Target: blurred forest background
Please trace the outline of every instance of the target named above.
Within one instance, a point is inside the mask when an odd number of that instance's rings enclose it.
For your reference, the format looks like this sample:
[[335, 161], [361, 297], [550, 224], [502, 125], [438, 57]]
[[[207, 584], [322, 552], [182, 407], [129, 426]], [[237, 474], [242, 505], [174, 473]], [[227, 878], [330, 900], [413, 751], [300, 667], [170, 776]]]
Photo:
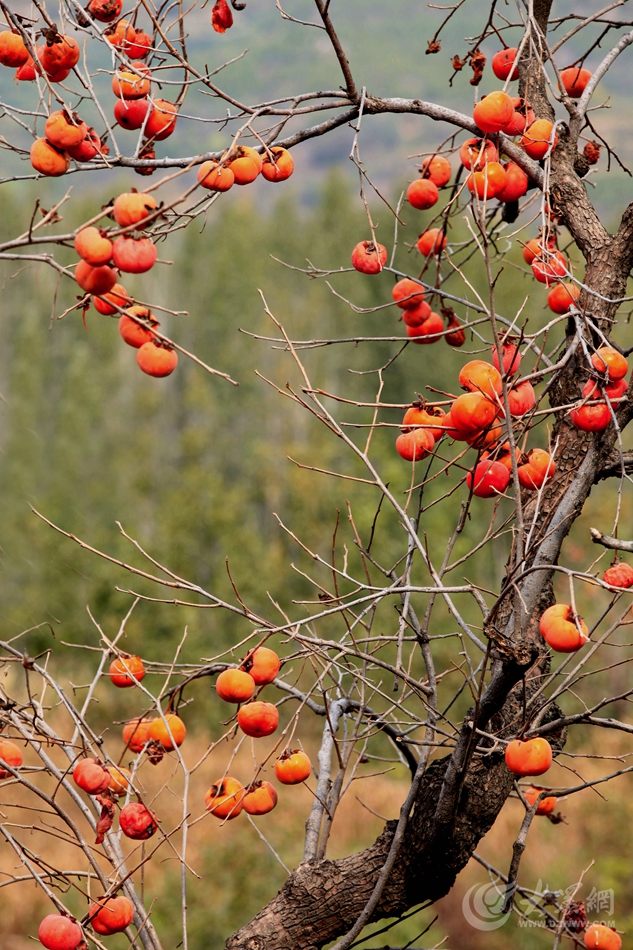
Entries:
[[[141, 558], [116, 527], [117, 520], [157, 561], [219, 596], [232, 597], [225, 559], [241, 595], [252, 610], [274, 616], [270, 598], [295, 613], [292, 602], [315, 594], [298, 570], [313, 571], [312, 561], [279, 526], [276, 514], [299, 539], [328, 559], [338, 510], [341, 514], [340, 536], [354, 552], [346, 505], [350, 504], [362, 537], [366, 538], [378, 504], [374, 489], [299, 468], [294, 462], [363, 477], [358, 461], [319, 424], [264, 380], [301, 386], [289, 354], [248, 334], [279, 335], [264, 311], [260, 293], [294, 339], [405, 335], [394, 308], [358, 315], [328, 287], [280, 264], [347, 267], [352, 246], [369, 235], [348, 156], [353, 132], [346, 130], [295, 150], [297, 173], [288, 184], [273, 187], [262, 181], [222, 199], [207, 216], [161, 246], [159, 257], [173, 262], [124, 283], [135, 295], [189, 315], [159, 318], [168, 335], [239, 382], [237, 388], [183, 359], [168, 380], [152, 380], [137, 371], [134, 352], [119, 338], [116, 320], [88, 311], [85, 326], [76, 310], [57, 320], [72, 303], [75, 289], [42, 267], [3, 264], [0, 333], [0, 560], [2, 639], [36, 627], [20, 641], [31, 655], [52, 647], [51, 669], [79, 684], [94, 661], [88, 651], [62, 646], [99, 643], [86, 604], [107, 633], [114, 633], [130, 603], [129, 587], [160, 598], [160, 592], [64, 539], [31, 513], [30, 505], [60, 527], [116, 558], [141, 566]], [[629, 777], [560, 805], [567, 822], [535, 821], [521, 872], [525, 886], [565, 890], [591, 864], [580, 895], [613, 889], [617, 928], [633, 927], [633, 885], [626, 829], [632, 814]], [[468, 110], [473, 93], [464, 74], [448, 89], [449, 55], [463, 50], [459, 38], [480, 28], [476, 4], [465, 5], [465, 18], [448, 34], [455, 42], [432, 60], [423, 53], [437, 23], [421, 3], [366, 1], [360, 20], [348, 3], [336, 10], [358, 79], [385, 94], [424, 95]], [[219, 950], [230, 932], [252, 916], [282, 884], [286, 874], [249, 824], [205, 821], [196, 835], [190, 896], [191, 950]], [[232, 74], [232, 93], [246, 96], [259, 81], [262, 95], [339, 84], [330, 56], [308, 30], [281, 23], [272, 3], [251, 3], [222, 47], [222, 58], [253, 48]], [[248, 631], [239, 619], [213, 611], [142, 603], [128, 626], [127, 648], [153, 660], [169, 660], [188, 625], [182, 660], [195, 662], [239, 642]], [[550, 946], [552, 937], [537, 927], [518, 929], [514, 918], [498, 931], [479, 932], [465, 921], [460, 904], [466, 889], [487, 877], [473, 860], [447, 899], [365, 943], [369, 948], [408, 943], [438, 914], [440, 918], [418, 944], [431, 947], [448, 934], [447, 945], [502, 950], [510, 939], [523, 950]], [[27, 225], [37, 194], [46, 208], [72, 183], [74, 200], [64, 207], [62, 228], [69, 231], [117, 192], [142, 186], [143, 179], [119, 173], [2, 187], [1, 239]], [[367, 122], [360, 141], [371, 173], [393, 202], [416, 172], [410, 154], [434, 149], [442, 134], [437, 126], [410, 117]], [[305, 365], [317, 388], [370, 402], [376, 394], [377, 374], [357, 375], [385, 364], [399, 343], [318, 347], [305, 353]], [[465, 353], [480, 353], [482, 347], [470, 338], [463, 350], [409, 345], [385, 376], [384, 402], [405, 403], [429, 386], [454, 392]], [[548, 320], [544, 289], [526, 274], [516, 242], [497, 289], [498, 312], [512, 318], [523, 304], [529, 331]], [[265, 832], [290, 867], [299, 860], [310, 795], [302, 789], [282, 796], [281, 805], [266, 819]], [[588, 543], [590, 523], [609, 529], [614, 509], [614, 485], [598, 487], [564, 547], [566, 565], [588, 570], [598, 552]], [[167, 862], [152, 870], [153, 918], [167, 948], [178, 944], [178, 863]], [[332, 858], [368, 845], [383, 824], [351, 794], [344, 798], [332, 841]], [[29, 915], [14, 888], [0, 888], [0, 950], [24, 950], [39, 896], [29, 891]], [[219, 731], [220, 706], [206, 679], [193, 690], [187, 717], [192, 760]], [[407, 788], [407, 771], [399, 765], [392, 773], [365, 778], [357, 795], [379, 815], [395, 817]], [[511, 800], [478, 852], [506, 871], [523, 807]], [[361, 308], [389, 302], [392, 277], [345, 274], [332, 279], [336, 290]], [[375, 434], [371, 455], [396, 493], [407, 491], [410, 471], [392, 449], [397, 429], [383, 427]], [[433, 557], [440, 557], [467, 491], [462, 486], [445, 504], [430, 509], [423, 522]], [[457, 572], [491, 590], [498, 589], [508, 545], [500, 540], [486, 558], [473, 558]], [[576, 731], [566, 749], [628, 758], [629, 743], [613, 734], [597, 737]], [[406, 251], [431, 216], [406, 208], [396, 266], [415, 274], [419, 263]], [[605, 176], [603, 160], [597, 177], [600, 208], [609, 224], [616, 222], [625, 174]], [[384, 563], [401, 556], [404, 539], [396, 518], [382, 513], [374, 545]], [[477, 499], [457, 552], [465, 552], [485, 531], [492, 505]], [[100, 728], [133, 714], [128, 701], [104, 688], [100, 695]], [[226, 144], [190, 123], [191, 153]], [[314, 754], [322, 724], [303, 715], [301, 740]], [[381, 241], [389, 245], [393, 226], [389, 212], [373, 201]], [[587, 589], [578, 602], [589, 624], [597, 620], [603, 607]], [[369, 413], [329, 403], [338, 418], [366, 425]], [[591, 681], [597, 697], [618, 686], [616, 671]], [[607, 764], [564, 759], [586, 777], [605, 770]], [[200, 799], [216, 774], [216, 764], [197, 777]], [[475, 261], [465, 271], [477, 289], [484, 290], [482, 270]], [[430, 498], [458, 484], [453, 477], [430, 488]], [[398, 425], [402, 411], [383, 411], [380, 422]], [[557, 765], [557, 782], [568, 783], [574, 774]], [[619, 342], [630, 346], [628, 325], [615, 331]], [[192, 52], [206, 62], [200, 31]], [[453, 631], [448, 615], [433, 633]], [[529, 444], [547, 444], [543, 426]], [[367, 430], [349, 430], [361, 442]], [[3, 95], [14, 95], [4, 76]], [[28, 99], [25, 83], [14, 93]], [[622, 533], [633, 534], [629, 516]], [[608, 713], [627, 718], [627, 708]]]

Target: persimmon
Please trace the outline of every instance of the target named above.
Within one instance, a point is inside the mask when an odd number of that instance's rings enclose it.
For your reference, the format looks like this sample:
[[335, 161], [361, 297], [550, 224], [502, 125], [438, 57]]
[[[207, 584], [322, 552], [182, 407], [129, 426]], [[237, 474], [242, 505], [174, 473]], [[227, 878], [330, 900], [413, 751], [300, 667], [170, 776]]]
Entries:
[[151, 343], [155, 338], [152, 330], [142, 325], [133, 318], [133, 316], [138, 317], [148, 323], [153, 327], [159, 326], [159, 322], [153, 318], [152, 311], [148, 308], [140, 306], [135, 306], [128, 308], [127, 314], [122, 314], [119, 321], [119, 332], [123, 340], [129, 345], [137, 349], [149, 342]]
[[459, 347], [463, 346], [466, 340], [466, 336], [465, 331], [455, 313], [449, 313], [447, 317], [447, 331], [444, 335], [444, 339], [447, 344], [454, 347]]
[[127, 19], [121, 19], [111, 31], [104, 33], [104, 37], [112, 46], [123, 51], [127, 52], [136, 35], [136, 31], [133, 25]]
[[131, 60], [135, 60], [144, 59], [147, 55], [152, 45], [152, 37], [143, 30], [136, 30], [132, 39], [128, 41], [126, 50], [128, 55]]
[[[521, 354], [517, 345], [511, 342], [501, 342], [502, 361], [504, 376], [512, 376], [519, 370], [522, 358]], [[493, 345], [491, 349], [491, 357], [493, 366], [499, 371], [501, 366], [498, 353], [497, 346]]]
[[220, 698], [228, 702], [237, 703], [241, 703], [250, 699], [254, 692], [256, 686], [255, 681], [248, 671], [241, 669], [228, 669], [221, 672], [217, 678], [216, 683], [216, 691]]
[[490, 459], [478, 462], [473, 472], [468, 472], [466, 480], [469, 489], [472, 489], [474, 496], [486, 498], [494, 497], [504, 493], [508, 486], [511, 474], [503, 464]]
[[78, 63], [80, 56], [80, 49], [77, 41], [72, 38], [50, 30], [44, 45], [37, 50], [39, 59], [43, 69], [50, 76], [72, 69]]
[[511, 416], [518, 418], [522, 417], [536, 405], [536, 397], [534, 389], [529, 381], [523, 381], [512, 387], [508, 393], [508, 402]]
[[119, 688], [128, 688], [138, 684], [145, 677], [146, 673], [142, 659], [134, 655], [123, 655], [115, 659], [111, 664], [109, 670], [109, 676], [112, 683]]
[[485, 133], [495, 133], [500, 131], [510, 120], [514, 111], [513, 99], [507, 94], [501, 91], [495, 91], [487, 95], [476, 104], [473, 111], [473, 120], [480, 130]]
[[73, 779], [77, 786], [91, 795], [96, 795], [102, 793], [108, 786], [110, 782], [110, 775], [106, 769], [98, 762], [92, 758], [85, 758], [78, 761], [74, 767], [73, 772]]
[[611, 421], [611, 412], [606, 402], [600, 402], [595, 405], [581, 405], [570, 411], [570, 419], [575, 427], [584, 431], [593, 432], [602, 431], [607, 428]]
[[[535, 815], [550, 815], [554, 810], [557, 803], [557, 797], [553, 796], [545, 796], [539, 803], [536, 809]], [[544, 789], [532, 787], [524, 791], [524, 797], [530, 806], [534, 805], [538, 797]]]
[[128, 788], [129, 788], [132, 776], [129, 770], [122, 766], [112, 766], [106, 767], [110, 777], [108, 789], [114, 794], [118, 796], [126, 794]]
[[452, 424], [459, 433], [460, 438], [465, 438], [485, 429], [492, 424], [497, 414], [497, 408], [492, 401], [479, 392], [469, 392], [456, 398], [451, 407], [450, 413]]
[[262, 157], [262, 165], [261, 174], [267, 180], [274, 183], [287, 180], [294, 173], [294, 161], [289, 151], [281, 146], [275, 146], [270, 148], [270, 153], [272, 153], [272, 158], [266, 151]]
[[435, 445], [435, 441], [432, 435], [425, 429], [419, 428], [402, 434], [397, 437], [395, 445], [397, 453], [405, 460], [410, 462], [419, 461], [428, 456], [433, 450]]
[[84, 260], [80, 260], [76, 266], [74, 274], [75, 279], [81, 288], [87, 293], [100, 295], [111, 291], [117, 282], [117, 273], [115, 269], [107, 265], [97, 267], [93, 267]]
[[25, 65], [28, 61], [30, 57], [28, 50], [21, 36], [9, 30], [0, 31], [0, 64], [12, 68], [18, 68]]
[[512, 740], [506, 747], [505, 760], [510, 771], [519, 776], [534, 775], [540, 775], [547, 771], [551, 765], [553, 757], [551, 747], [546, 739], [539, 737], [524, 741], [519, 739]]
[[503, 433], [502, 425], [497, 421], [486, 429], [468, 436], [464, 439], [470, 447], [478, 449], [486, 449], [496, 444], [500, 439]]
[[163, 99], [155, 99], [152, 105], [145, 127], [144, 133], [146, 138], [160, 141], [169, 137], [175, 129], [177, 121], [177, 108], [175, 104]]
[[122, 737], [125, 744], [132, 752], [137, 753], [142, 751], [149, 740], [149, 730], [152, 720], [148, 718], [138, 718], [130, 721], [125, 724], [122, 731]]
[[178, 362], [178, 357], [176, 351], [166, 343], [154, 341], [144, 343], [137, 351], [137, 363], [140, 369], [148, 375], [158, 378], [166, 377], [174, 371]]
[[281, 661], [277, 653], [273, 650], [264, 646], [260, 646], [248, 655], [240, 666], [240, 670], [247, 672], [258, 686], [263, 686], [272, 683], [277, 676], [281, 665]]
[[555, 313], [560, 314], [565, 314], [578, 299], [580, 295], [580, 289], [575, 284], [559, 282], [549, 292], [547, 300], [548, 307]]
[[109, 151], [108, 146], [102, 143], [94, 128], [88, 127], [85, 136], [77, 146], [69, 146], [66, 150], [71, 158], [78, 162], [89, 162], [98, 155], [107, 155]]
[[549, 286], [558, 279], [564, 277], [568, 269], [566, 257], [559, 251], [555, 250], [548, 253], [544, 252], [535, 258], [531, 265], [534, 276], [539, 282], [544, 283]]
[[403, 418], [402, 423], [403, 427], [415, 428], [420, 427], [425, 428], [433, 438], [436, 443], [441, 439], [444, 433], [443, 425], [445, 418], [445, 412], [439, 407], [428, 406], [418, 403], [414, 403], [411, 407], [407, 409]]
[[38, 929], [38, 938], [41, 944], [49, 950], [75, 950], [83, 941], [83, 936], [81, 928], [75, 920], [59, 914], [52, 914], [45, 917], [41, 922]]
[[142, 97], [137, 99], [118, 99], [114, 107], [114, 116], [118, 124], [123, 128], [127, 130], [136, 130], [142, 128], [150, 108], [150, 101], [146, 98]]
[[213, 191], [224, 192], [229, 190], [233, 185], [235, 180], [233, 171], [228, 167], [224, 166], [212, 161], [207, 161], [202, 164], [199, 169], [197, 175], [198, 181], [201, 186]]
[[592, 355], [591, 360], [593, 366], [599, 373], [606, 374], [609, 381], [616, 381], [623, 378], [628, 371], [628, 361], [623, 355], [613, 348], [605, 346], [600, 348]]
[[443, 155], [435, 155], [423, 161], [420, 169], [422, 177], [430, 180], [438, 188], [442, 187], [448, 183], [451, 177], [452, 169], [450, 162]]
[[274, 704], [263, 701], [254, 701], [242, 706], [238, 712], [237, 719], [239, 726], [246, 735], [258, 738], [270, 735], [276, 731], [279, 720], [279, 713], [277, 708]]
[[436, 312], [430, 312], [429, 316], [420, 324], [413, 326], [407, 325], [407, 336], [412, 339], [415, 344], [431, 344], [439, 341], [444, 330], [444, 325], [441, 317]]
[[127, 273], [145, 273], [153, 267], [157, 258], [157, 248], [150, 238], [137, 238], [121, 236], [113, 242], [112, 256], [114, 265], [120, 270]]
[[445, 249], [447, 242], [446, 236], [440, 228], [432, 228], [421, 234], [416, 244], [417, 248], [423, 256], [438, 255]]
[[498, 162], [499, 156], [497, 148], [491, 140], [473, 137], [466, 140], [462, 145], [460, 149], [460, 159], [465, 168], [474, 171], [483, 171], [487, 163], [494, 162]]
[[32, 56], [29, 54], [27, 61], [17, 69], [15, 76], [16, 81], [27, 81], [31, 82], [35, 81], [37, 76], [42, 72], [38, 62], [37, 65]]
[[89, 917], [92, 928], [96, 933], [106, 936], [124, 931], [132, 923], [134, 916], [134, 907], [131, 901], [123, 895], [100, 899], [91, 905], [89, 911]]
[[130, 802], [123, 807], [120, 813], [119, 824], [122, 832], [125, 836], [135, 840], [145, 840], [153, 836], [158, 828], [156, 817], [146, 806], [141, 803], [135, 802]]
[[520, 145], [529, 156], [535, 160], [539, 160], [545, 157], [551, 149], [552, 151], [556, 146], [558, 141], [558, 137], [554, 130], [553, 124], [547, 120], [543, 119], [537, 119], [529, 126], [521, 140]]
[[[603, 582], [612, 587], [628, 589], [633, 586], [633, 569], [627, 562], [619, 562], [611, 565], [605, 572], [603, 576]], [[2, 757], [2, 744], [0, 741], [0, 757]]]
[[[512, 472], [512, 455], [509, 442], [505, 442], [486, 457], [492, 457], [507, 468], [509, 472]], [[521, 453], [519, 449], [515, 447], [515, 457], [518, 464], [521, 457]]]
[[385, 247], [372, 241], [364, 241], [357, 244], [353, 250], [351, 257], [351, 262], [353, 267], [360, 272], [366, 274], [377, 274], [382, 270], [387, 261], [387, 251]]
[[514, 112], [511, 119], [507, 124], [503, 126], [501, 131], [506, 135], [513, 136], [523, 134], [527, 126], [531, 125], [535, 120], [535, 114], [527, 102], [520, 97], [517, 97], [513, 99]]
[[407, 199], [412, 206], [419, 210], [425, 210], [435, 205], [439, 198], [439, 192], [437, 187], [430, 179], [424, 178], [420, 178], [410, 183], [407, 190]]
[[265, 814], [273, 810], [277, 804], [278, 800], [278, 795], [276, 790], [270, 782], [263, 780], [259, 780], [249, 787], [243, 799], [243, 807], [246, 812], [252, 815], [260, 815]]
[[499, 201], [504, 202], [509, 202], [516, 201], [527, 193], [528, 185], [528, 177], [524, 171], [514, 162], [508, 162], [503, 165], [506, 177], [504, 188], [496, 196]]
[[467, 186], [471, 194], [475, 194], [481, 199], [492, 199], [499, 196], [504, 190], [507, 184], [506, 172], [501, 164], [497, 162], [489, 162], [482, 171], [471, 172], [467, 180]]
[[147, 97], [151, 88], [151, 79], [147, 74], [149, 71], [144, 63], [142, 70], [138, 64], [133, 64], [135, 67], [135, 71], [127, 70], [117, 70], [114, 75], [112, 81], [112, 90], [115, 96], [122, 99], [134, 99]]
[[215, 0], [212, 12], [211, 20], [213, 29], [217, 32], [221, 34], [225, 33], [227, 29], [231, 28], [233, 24], [233, 15], [229, 6], [226, 0]]
[[622, 940], [615, 930], [603, 924], [594, 923], [587, 927], [584, 936], [584, 942], [587, 950], [621, 950]]
[[515, 64], [518, 49], [513, 47], [498, 51], [492, 58], [491, 65], [494, 74], [499, 80], [505, 81], [509, 76], [511, 80], [519, 79], [519, 73], [518, 68]]
[[112, 214], [117, 224], [122, 228], [134, 227], [140, 229], [146, 228], [148, 218], [157, 208], [157, 203], [152, 195], [142, 192], [130, 192], [118, 195], [114, 202]]
[[563, 86], [568, 96], [576, 99], [581, 97], [592, 75], [590, 71], [586, 69], [578, 67], [570, 67], [561, 71], [560, 76]]
[[540, 241], [541, 240], [535, 238], [526, 243], [522, 250], [522, 254], [525, 261], [528, 265], [531, 265], [537, 256], [541, 254], [543, 250], [543, 246]]
[[478, 392], [494, 400], [496, 396], [502, 392], [503, 387], [501, 374], [494, 366], [483, 360], [472, 360], [465, 364], [459, 372], [459, 384], [465, 391]]
[[554, 604], [543, 613], [540, 619], [539, 626], [541, 634], [550, 647], [557, 652], [572, 653], [581, 648], [588, 641], [588, 630], [582, 618], [574, 614], [572, 608], [566, 604]]
[[66, 151], [58, 149], [45, 138], [38, 138], [32, 145], [30, 151], [30, 163], [35, 170], [48, 177], [59, 177], [67, 172], [71, 161], [70, 157]]
[[101, 297], [97, 296], [93, 297], [92, 302], [96, 310], [103, 315], [110, 316], [118, 313], [117, 307], [122, 309], [129, 306], [132, 302], [132, 298], [128, 294], [124, 287], [120, 284], [116, 283], [110, 291]]
[[86, 135], [88, 126], [80, 120], [75, 121], [74, 117], [64, 110], [56, 110], [49, 115], [46, 121], [44, 129], [46, 139], [53, 145], [62, 150], [79, 145]]
[[605, 384], [598, 380], [590, 379], [585, 383], [582, 393], [584, 399], [603, 399], [606, 395], [610, 401], [618, 400], [628, 391], [628, 385], [625, 378], [609, 384]]
[[306, 753], [298, 749], [296, 750], [286, 750], [280, 757], [275, 764], [274, 771], [279, 782], [286, 785], [291, 785], [300, 784], [310, 777], [312, 769], [310, 760]]
[[[14, 769], [19, 769], [23, 762], [23, 757], [21, 749], [14, 743], [11, 740], [0, 738], [0, 759], [7, 765]], [[11, 773], [6, 769], [0, 766], [0, 779], [4, 779], [10, 777]]]
[[235, 157], [230, 159], [227, 166], [233, 171], [236, 185], [246, 185], [252, 183], [259, 175], [263, 166], [262, 158], [256, 150], [247, 146], [238, 146], [235, 151]]
[[550, 478], [554, 475], [556, 468], [555, 463], [548, 452], [539, 448], [535, 448], [528, 452], [523, 463], [518, 466], [518, 475], [520, 483], [523, 487], [531, 490], [538, 489]]
[[413, 308], [424, 301], [425, 296], [423, 287], [415, 281], [409, 278], [401, 278], [392, 288], [392, 297], [397, 306], [403, 309], [408, 309]]
[[74, 244], [75, 249], [82, 259], [92, 266], [96, 267], [108, 264], [112, 257], [112, 242], [95, 227], [89, 226], [80, 230], [75, 237]]
[[95, 19], [101, 22], [111, 22], [117, 19], [121, 15], [123, 4], [123, 0], [90, 0], [87, 9], [89, 14]]
[[164, 717], [156, 717], [150, 725], [148, 733], [149, 739], [157, 742], [167, 751], [171, 751], [182, 744], [186, 736], [186, 726], [180, 717], [173, 713], [165, 713]]
[[218, 818], [232, 820], [239, 815], [243, 807], [243, 799], [246, 791], [238, 780], [230, 776], [226, 776], [217, 780], [208, 790], [205, 796], [205, 806], [209, 812]]
[[424, 299], [415, 306], [404, 308], [402, 314], [402, 319], [407, 327], [419, 327], [427, 321], [432, 312], [430, 305]]

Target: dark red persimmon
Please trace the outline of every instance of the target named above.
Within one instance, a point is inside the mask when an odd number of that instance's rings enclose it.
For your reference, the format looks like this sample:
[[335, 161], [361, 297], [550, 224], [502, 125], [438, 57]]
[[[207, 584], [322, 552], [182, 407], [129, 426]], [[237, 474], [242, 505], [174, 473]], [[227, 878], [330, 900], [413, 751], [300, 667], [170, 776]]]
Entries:
[[382, 244], [375, 244], [371, 241], [363, 241], [356, 245], [351, 256], [351, 262], [354, 268], [364, 274], [377, 274], [382, 270], [387, 261], [387, 250]]
[[497, 52], [492, 58], [491, 65], [495, 76], [504, 82], [509, 77], [513, 81], [519, 78], [518, 66], [514, 66], [518, 50], [515, 48], [507, 48]]
[[49, 950], [75, 950], [83, 940], [82, 930], [78, 923], [68, 917], [57, 914], [52, 914], [45, 917], [41, 922], [38, 929], [38, 940]]
[[135, 840], [145, 840], [149, 838], [157, 831], [158, 827], [155, 815], [141, 803], [135, 802], [131, 802], [124, 806], [120, 813], [119, 822], [121, 830], [125, 836]]
[[509, 484], [510, 474], [507, 467], [498, 462], [491, 460], [486, 460], [478, 463], [474, 471], [467, 474], [467, 484], [475, 496], [485, 498], [495, 497], [504, 492]]

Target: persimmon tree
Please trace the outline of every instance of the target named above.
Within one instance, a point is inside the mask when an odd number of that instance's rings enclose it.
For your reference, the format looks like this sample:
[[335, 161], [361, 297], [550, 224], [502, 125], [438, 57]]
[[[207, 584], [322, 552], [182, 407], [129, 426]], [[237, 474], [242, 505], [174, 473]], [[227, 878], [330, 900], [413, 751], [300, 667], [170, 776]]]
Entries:
[[[234, 184], [247, 186], [261, 175], [278, 184], [293, 174], [293, 146], [347, 127], [368, 228], [350, 254], [359, 281], [393, 274], [393, 293], [383, 304], [386, 335], [328, 338], [294, 339], [285, 319], [262, 302], [274, 330], [265, 341], [285, 350], [294, 382], [266, 380], [337, 438], [347, 461], [328, 473], [312, 458], [314, 472], [361, 483], [372, 496], [373, 518], [358, 520], [351, 506], [346, 511], [353, 551], [338, 536], [316, 551], [279, 523], [315, 568], [304, 575], [315, 595], [300, 604], [273, 603], [267, 617], [249, 608], [235, 582], [231, 601], [180, 576], [128, 537], [146, 567], [121, 561], [50, 524], [84, 548], [159, 589], [153, 596], [137, 591], [115, 637], [101, 629], [89, 684], [72, 692], [63, 683], [60, 650], [32, 659], [17, 638], [3, 642], [1, 765], [7, 788], [0, 829], [19, 867], [11, 886], [35, 881], [52, 903], [38, 934], [49, 950], [70, 950], [124, 930], [134, 947], [161, 948], [143, 878], [147, 864], [167, 854], [181, 863], [182, 943], [187, 948], [188, 841], [198, 822], [242, 820], [274, 809], [280, 786], [307, 782], [314, 799], [307, 819], [303, 859], [268, 905], [226, 942], [230, 950], [295, 950], [353, 946], [367, 924], [426, 907], [447, 893], [512, 794], [526, 806], [509, 867], [496, 872], [505, 885], [505, 907], [520, 913], [519, 894], [543, 909], [559, 939], [582, 940], [585, 920], [576, 906], [521, 889], [520, 864], [532, 820], [555, 809], [551, 799], [611, 780], [630, 766], [587, 781], [579, 773], [530, 788], [516, 779], [543, 775], [562, 754], [569, 728], [633, 730], [608, 711], [630, 688], [589, 704], [583, 695], [592, 675], [633, 659], [616, 634], [627, 621], [633, 570], [617, 560], [604, 574], [590, 554], [632, 549], [617, 533], [630, 490], [631, 457], [623, 440], [633, 409], [626, 381], [628, 349], [619, 333], [633, 258], [633, 204], [622, 208], [618, 230], [609, 234], [591, 201], [587, 183], [603, 148], [610, 163], [624, 165], [600, 130], [601, 83], [610, 69], [623, 69], [633, 32], [616, 2], [584, 18], [542, 0], [482, 10], [480, 31], [452, 61], [456, 73], [471, 69], [474, 110], [462, 83], [452, 88], [452, 108], [419, 99], [379, 97], [355, 74], [336, 29], [336, 2], [326, 0], [279, 9], [279, 29], [317, 29], [331, 44], [333, 88], [246, 104], [231, 93], [231, 63], [222, 62], [220, 38], [246, 5], [217, 0], [213, 8], [107, 0], [13, 7], [0, 0], [7, 27], [0, 35], [0, 61], [31, 87], [30, 109], [4, 102], [5, 146], [23, 171], [58, 177], [124, 168], [153, 180], [141, 191], [129, 189], [69, 233], [58, 226], [69, 192], [47, 212], [36, 207], [18, 235], [0, 246], [0, 260], [49, 266], [76, 289], [75, 308], [117, 317], [123, 342], [137, 348], [140, 369], [158, 378], [177, 371], [178, 353], [194, 360], [230, 392], [230, 376], [179, 345], [177, 315], [169, 338], [160, 329], [161, 300], [140, 300], [118, 282], [121, 275], [149, 272], [172, 233], [203, 220]], [[123, 650], [126, 623], [145, 598], [230, 612], [243, 620], [244, 637], [229, 650], [194, 664], [176, 655], [152, 664]], [[330, 861], [327, 851], [341, 797], [386, 740], [410, 773], [411, 784], [398, 816], [365, 851]], [[362, 157], [363, 131], [374, 115], [414, 114], [430, 120], [419, 174], [394, 208], [378, 190]], [[422, 344], [456, 348], [469, 347], [459, 376], [413, 405], [383, 401], [384, 388], [405, 349]], [[310, 349], [351, 344], [391, 354], [357, 389], [327, 392], [309, 370]], [[209, 676], [228, 705], [225, 734], [195, 763], [185, 755], [186, 705]], [[566, 566], [565, 541], [598, 481], [612, 480], [614, 525], [594, 529], [584, 570]], [[222, 151], [166, 156], [163, 143], [191, 113], [192, 91], [202, 91], [209, 111], [194, 118], [212, 124], [227, 137]], [[538, 327], [497, 306], [498, 287], [513, 277], [517, 245], [534, 281], [529, 293], [548, 294], [549, 313]], [[116, 688], [129, 688], [129, 718], [119, 742], [90, 725], [97, 697]], [[501, 545], [506, 567], [494, 592], [464, 576], [462, 567]], [[191, 800], [190, 779], [229, 741], [224, 774], [210, 774], [205, 802]], [[413, 215], [422, 232], [404, 270], [395, 265], [403, 215]], [[190, 23], [215, 38], [208, 65], [198, 69], [187, 54]], [[386, 429], [394, 435], [402, 483], [386, 478], [377, 446]], [[468, 551], [460, 543], [474, 507], [489, 506], [489, 524]], [[321, 746], [312, 764], [301, 747], [302, 725], [313, 716], [323, 724]], [[399, 549], [395, 558], [379, 544], [386, 511], [399, 527]], [[464, 6], [460, 0], [428, 40], [427, 70], [442, 51], [442, 29]], [[576, 600], [587, 585], [599, 607], [589, 629], [579, 614]], [[161, 802], [177, 790], [182, 813], [175, 827], [161, 820]], [[617, 948], [617, 934], [590, 929], [584, 943], [599, 950]], [[339, 272], [309, 260], [303, 271], [336, 289]], [[378, 239], [375, 207], [392, 215], [394, 240]], [[74, 847], [74, 865], [59, 866], [53, 845], [60, 839]], [[444, 536], [428, 540], [425, 526], [439, 507]], [[251, 737], [254, 763], [247, 775], [239, 750]], [[146, 777], [164, 772], [163, 784], [149, 796]], [[450, 617], [451, 633], [436, 634], [438, 615]], [[569, 595], [556, 603], [554, 583], [563, 580]], [[80, 257], [75, 267], [61, 262], [72, 246]]]

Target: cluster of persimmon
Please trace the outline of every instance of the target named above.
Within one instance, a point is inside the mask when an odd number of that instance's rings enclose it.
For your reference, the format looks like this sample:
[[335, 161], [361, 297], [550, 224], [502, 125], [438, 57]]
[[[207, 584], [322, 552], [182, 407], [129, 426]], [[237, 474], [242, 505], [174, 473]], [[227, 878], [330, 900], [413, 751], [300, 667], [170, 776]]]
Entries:
[[244, 186], [252, 183], [260, 174], [269, 182], [279, 182], [287, 180], [294, 172], [294, 161], [289, 151], [281, 146], [266, 147], [262, 154], [252, 147], [237, 144], [230, 149], [225, 157], [219, 161], [207, 161], [201, 164], [197, 174], [198, 180], [201, 186], [215, 192], [226, 192], [235, 184]]
[[[419, 461], [429, 455], [442, 437], [465, 442], [480, 453], [480, 459], [465, 480], [475, 496], [487, 498], [503, 494], [511, 479], [512, 459], [509, 443], [502, 441], [505, 410], [502, 398], [503, 388], [502, 366], [505, 379], [509, 380], [508, 405], [511, 417], [520, 418], [534, 408], [537, 399], [530, 381], [512, 380], [520, 368], [521, 356], [517, 343], [508, 341], [501, 344], [502, 364], [495, 345], [492, 349], [492, 364], [482, 360], [469, 361], [460, 371], [459, 383], [466, 392], [455, 399], [446, 413], [439, 407], [420, 402], [413, 404], [406, 412], [402, 422], [403, 433], [396, 439], [396, 449], [401, 457], [410, 462]], [[539, 490], [555, 472], [555, 462], [546, 450], [535, 448], [526, 453], [516, 452], [519, 482], [526, 490]]]
[[120, 315], [119, 331], [125, 343], [137, 349], [137, 364], [144, 373], [155, 377], [169, 376], [177, 365], [178, 357], [173, 347], [161, 340], [154, 332], [158, 324], [149, 308], [135, 305], [132, 298], [118, 280], [119, 272], [137, 274], [149, 271], [157, 260], [157, 249], [152, 240], [139, 234], [160, 211], [152, 194], [131, 191], [119, 195], [114, 201], [111, 213], [118, 228], [119, 236], [112, 240], [107, 230], [91, 226], [81, 228], [75, 237], [74, 246], [81, 259], [75, 267], [75, 278], [82, 290], [91, 295], [96, 310], [103, 315]]
[[628, 361], [619, 351], [609, 346], [602, 346], [591, 357], [591, 374], [582, 391], [583, 398], [580, 404], [570, 412], [570, 419], [576, 427], [585, 431], [595, 432], [605, 430], [612, 420], [612, 402], [616, 409], [619, 402], [629, 388], [625, 377], [628, 370]]
[[[256, 691], [274, 682], [281, 665], [280, 659], [274, 651], [261, 645], [249, 653], [239, 668], [229, 668], [220, 673], [216, 682], [216, 692], [222, 700], [239, 705], [236, 722], [244, 734], [254, 738], [262, 738], [273, 734], [277, 729], [279, 718], [277, 707], [272, 703], [253, 698]], [[252, 815], [263, 815], [273, 810], [278, 800], [278, 794], [271, 782], [257, 779], [245, 788], [237, 778], [226, 775], [212, 784], [205, 797], [205, 804], [210, 813], [219, 819], [230, 820], [238, 816], [242, 810]], [[303, 783], [311, 774], [310, 758], [301, 750], [285, 750], [275, 763], [274, 770], [278, 781], [287, 786]]]

